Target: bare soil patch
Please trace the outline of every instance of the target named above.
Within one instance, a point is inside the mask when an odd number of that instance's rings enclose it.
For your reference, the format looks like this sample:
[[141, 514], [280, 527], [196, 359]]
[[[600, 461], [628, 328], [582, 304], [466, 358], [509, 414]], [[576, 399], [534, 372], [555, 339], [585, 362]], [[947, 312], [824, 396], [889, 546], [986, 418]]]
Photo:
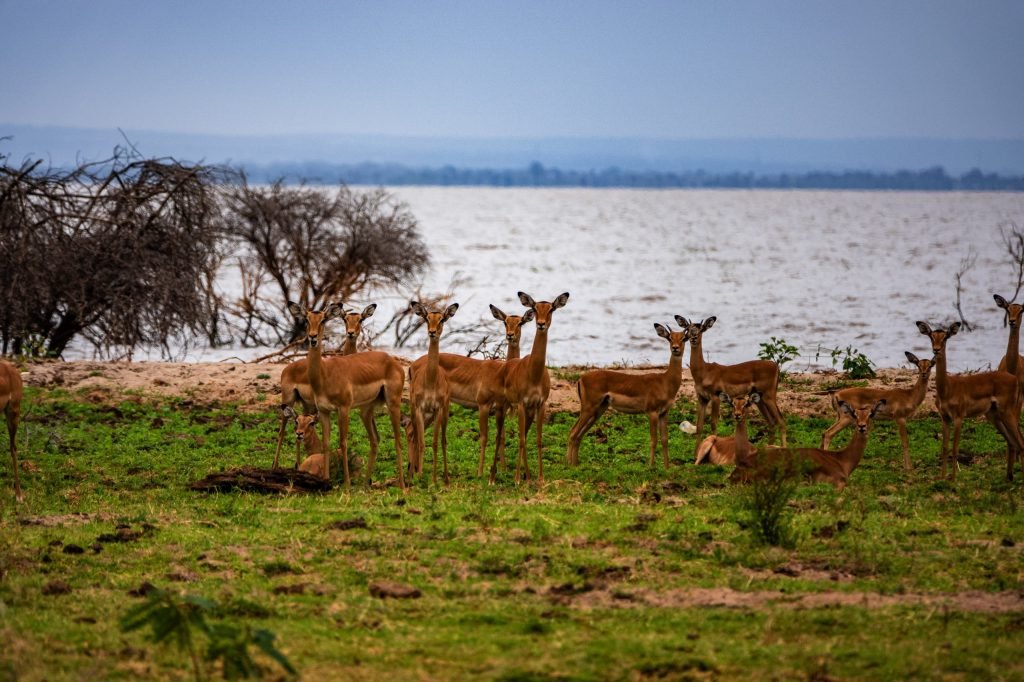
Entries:
[[[23, 377], [29, 385], [52, 389], [59, 388], [82, 393], [92, 402], [112, 405], [127, 399], [174, 397], [193, 401], [198, 404], [237, 403], [247, 410], [262, 411], [279, 405], [280, 392], [279, 379], [286, 362], [247, 363], [234, 362], [202, 363], [102, 361], [41, 361], [31, 363]], [[829, 391], [845, 383], [837, 372], [810, 373], [790, 373], [780, 386], [779, 401], [783, 413], [803, 416], [832, 416]], [[552, 412], [574, 412], [579, 409], [575, 378], [589, 367], [552, 368], [548, 410]], [[916, 380], [916, 372], [910, 369], [881, 369], [876, 378], [865, 381], [868, 386], [882, 388], [911, 386]], [[696, 400], [693, 382], [688, 370], [684, 369], [680, 397]], [[623, 368], [623, 372], [638, 374], [664, 372], [664, 367]], [[932, 401], [926, 399], [922, 412], [932, 410]], [[408, 361], [398, 358], [406, 366]]]

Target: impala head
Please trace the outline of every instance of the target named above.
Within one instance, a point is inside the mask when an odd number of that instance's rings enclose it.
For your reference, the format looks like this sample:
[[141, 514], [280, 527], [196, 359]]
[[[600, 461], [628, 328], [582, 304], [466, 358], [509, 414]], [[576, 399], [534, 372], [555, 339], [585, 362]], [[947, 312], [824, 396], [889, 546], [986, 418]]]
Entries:
[[1004, 309], [1006, 316], [1006, 320], [1011, 328], [1018, 328], [1020, 324], [1022, 313], [1024, 313], [1024, 305], [1016, 303], [1008, 302], [1000, 295], [994, 293], [993, 297], [998, 307]]
[[522, 326], [535, 318], [535, 313], [533, 309], [529, 309], [522, 315], [507, 315], [491, 303], [490, 308], [493, 317], [504, 323], [506, 340], [509, 345], [517, 345], [520, 340]]
[[569, 298], [569, 292], [563, 293], [550, 302], [546, 301], [536, 301], [531, 297], [523, 292], [518, 292], [518, 297], [522, 304], [530, 309], [536, 316], [536, 323], [538, 331], [545, 331], [551, 323], [551, 320], [553, 311], [562, 307], [566, 304]]
[[670, 343], [672, 357], [678, 357], [682, 356], [685, 343], [687, 339], [687, 332], [684, 330], [674, 332], [659, 323], [654, 323], [654, 327], [659, 337], [667, 339]]
[[747, 394], [740, 394], [736, 396], [731, 396], [726, 392], [723, 391], [719, 393], [719, 398], [722, 403], [731, 405], [733, 410], [734, 417], [738, 419], [745, 415], [746, 411], [750, 406], [759, 404], [761, 397], [761, 393], [754, 388]]
[[714, 315], [702, 321], [691, 321], [676, 314], [675, 319], [678, 325], [687, 332], [691, 345], [700, 345], [702, 334], [713, 326], [717, 319]]
[[320, 311], [308, 310], [303, 305], [289, 301], [287, 305], [288, 309], [295, 317], [306, 321], [306, 332], [305, 341], [307, 346], [311, 348], [317, 346], [320, 338], [324, 333], [324, 324], [344, 313], [342, 306], [336, 303], [331, 303]]
[[293, 420], [295, 424], [295, 433], [298, 441], [303, 441], [312, 433], [315, 437], [315, 426], [319, 418], [317, 411], [310, 415], [298, 415], [291, 406], [283, 405], [282, 411], [286, 418]]
[[916, 324], [920, 332], [929, 337], [931, 341], [934, 358], [936, 360], [940, 359], [943, 355], [945, 351], [945, 346], [949, 338], [955, 335], [960, 329], [962, 323], [958, 322], [952, 323], [947, 330], [939, 329], [934, 331], [929, 324], [919, 320]]
[[377, 304], [372, 304], [364, 308], [362, 312], [355, 311], [345, 312], [344, 317], [347, 337], [353, 341], [357, 339], [362, 329], [362, 324], [364, 320], [372, 316], [376, 310]]
[[921, 360], [917, 356], [910, 352], [905, 352], [906, 357], [909, 362], [916, 366], [920, 375], [927, 377], [933, 367], [934, 367], [935, 361], [934, 357]]
[[886, 399], [881, 399], [874, 404], [855, 407], [844, 401], [839, 401], [839, 408], [855, 420], [855, 425], [858, 433], [867, 435], [870, 420], [874, 418], [879, 409], [886, 404]]
[[443, 330], [444, 323], [456, 313], [459, 307], [459, 303], [454, 303], [450, 305], [443, 311], [430, 311], [418, 301], [410, 301], [410, 307], [415, 314], [425, 320], [429, 339], [439, 338]]

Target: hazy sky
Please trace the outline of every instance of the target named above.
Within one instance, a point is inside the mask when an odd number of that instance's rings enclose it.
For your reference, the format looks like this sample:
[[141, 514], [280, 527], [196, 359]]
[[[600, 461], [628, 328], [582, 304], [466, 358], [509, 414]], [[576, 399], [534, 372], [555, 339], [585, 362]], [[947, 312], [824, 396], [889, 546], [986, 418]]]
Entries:
[[440, 136], [795, 137], [925, 136], [1024, 139], [1024, 1], [858, 0], [657, 2], [647, 1], [518, 0], [305, 2], [113, 0], [0, 0], [0, 122], [216, 133], [356, 133]]

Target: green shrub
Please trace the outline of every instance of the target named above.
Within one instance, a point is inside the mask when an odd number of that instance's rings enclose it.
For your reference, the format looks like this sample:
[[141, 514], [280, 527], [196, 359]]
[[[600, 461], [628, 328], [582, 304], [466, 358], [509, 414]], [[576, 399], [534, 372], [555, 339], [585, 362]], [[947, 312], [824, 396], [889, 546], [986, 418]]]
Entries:
[[799, 349], [782, 339], [772, 336], [768, 342], [761, 343], [758, 355], [759, 359], [772, 361], [777, 363], [780, 369], [780, 375], [786, 374], [782, 370], [783, 366], [799, 356]]

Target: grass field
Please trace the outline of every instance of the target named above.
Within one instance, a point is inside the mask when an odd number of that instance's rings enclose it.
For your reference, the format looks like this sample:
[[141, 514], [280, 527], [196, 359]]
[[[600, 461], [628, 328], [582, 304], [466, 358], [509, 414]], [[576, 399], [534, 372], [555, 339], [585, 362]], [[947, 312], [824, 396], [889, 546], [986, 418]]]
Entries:
[[[1005, 482], [1003, 444], [988, 423], [967, 426], [962, 450], [971, 457], [954, 485], [937, 478], [939, 422], [933, 417], [911, 423], [913, 474], [903, 473], [896, 429], [887, 422], [874, 426], [864, 461], [842, 494], [824, 485], [799, 487], [787, 508], [794, 541], [789, 549], [760, 544], [753, 534], [748, 489], [725, 486], [727, 469], [692, 466], [693, 438], [670, 428], [671, 470], [647, 468], [647, 418], [609, 415], [583, 440], [580, 468], [568, 469], [562, 459], [574, 414], [554, 413], [546, 429], [545, 486], [514, 486], [510, 470], [492, 488], [476, 478], [476, 415], [455, 407], [449, 430], [453, 484], [445, 489], [421, 479], [406, 494], [386, 485], [318, 495], [203, 494], [187, 491], [188, 483], [220, 468], [271, 464], [277, 420], [270, 400], [265, 413], [139, 397], [114, 405], [90, 402], [85, 395], [30, 389], [21, 436], [26, 504], [14, 506], [9, 463], [0, 472], [0, 680], [191, 678], [188, 655], [150, 642], [143, 631], [123, 633], [118, 620], [142, 600], [135, 593], [143, 583], [216, 601], [216, 620], [267, 628], [304, 679], [927, 679], [1024, 679], [1024, 524], [1020, 481]], [[790, 441], [815, 445], [828, 421], [789, 417]], [[420, 589], [419, 599], [382, 599], [371, 595], [370, 585], [386, 579]], [[388, 422], [382, 418], [378, 482], [395, 475]], [[670, 420], [694, 419], [693, 406], [683, 401]], [[353, 448], [366, 455], [362, 426], [353, 424]], [[271, 676], [283, 676], [267, 657], [260, 659]]]

